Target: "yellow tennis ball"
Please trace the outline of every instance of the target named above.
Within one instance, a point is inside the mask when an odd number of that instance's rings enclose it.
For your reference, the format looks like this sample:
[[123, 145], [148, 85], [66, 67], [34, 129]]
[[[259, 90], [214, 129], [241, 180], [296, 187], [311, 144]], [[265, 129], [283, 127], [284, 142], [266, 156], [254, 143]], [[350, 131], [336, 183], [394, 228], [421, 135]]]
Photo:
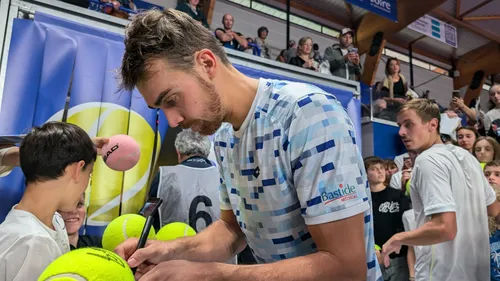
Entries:
[[183, 237], [193, 236], [197, 234], [195, 230], [187, 224], [180, 222], [173, 222], [162, 227], [158, 232], [156, 236], [157, 240], [167, 241], [172, 240]]
[[[103, 248], [112, 251], [120, 244], [127, 239], [132, 237], [139, 238], [141, 234], [147, 218], [137, 214], [126, 214], [116, 218], [108, 224], [103, 234], [102, 242]], [[149, 233], [148, 239], [155, 239], [155, 232], [152, 227]]]
[[134, 281], [134, 275], [126, 262], [121, 257], [110, 251], [99, 248], [82, 248], [68, 252], [52, 262], [39, 277], [38, 281], [106, 281], [110, 280], [117, 281]]

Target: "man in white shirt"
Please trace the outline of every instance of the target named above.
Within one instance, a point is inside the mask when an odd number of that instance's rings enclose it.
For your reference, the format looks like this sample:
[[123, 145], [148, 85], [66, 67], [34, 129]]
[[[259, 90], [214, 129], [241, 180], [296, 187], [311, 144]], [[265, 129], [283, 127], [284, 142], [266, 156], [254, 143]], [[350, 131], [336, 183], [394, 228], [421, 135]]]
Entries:
[[405, 146], [420, 153], [414, 164], [411, 182], [411, 195], [417, 228], [413, 230], [396, 234], [384, 244], [382, 253], [386, 266], [389, 262], [388, 255], [399, 251], [402, 245], [420, 246], [416, 252], [416, 280], [465, 281], [480, 281], [489, 280], [489, 238], [486, 208], [489, 216], [493, 216], [500, 220], [500, 204], [496, 200], [496, 195], [484, 176], [480, 164], [468, 151], [456, 146], [443, 144], [439, 134], [439, 124], [440, 114], [438, 106], [431, 101], [423, 99], [414, 99], [404, 105], [398, 115], [399, 133]]
[[20, 202], [12, 208], [5, 220], [0, 226], [0, 281], [13, 281], [36, 280], [46, 267], [55, 259], [70, 250], [68, 238], [63, 219], [55, 210], [69, 211], [75, 208], [82, 194], [88, 185], [90, 176], [97, 153], [94, 144], [85, 131], [75, 125], [58, 122], [49, 122], [40, 127], [36, 127], [24, 138], [19, 150], [20, 166], [26, 178], [26, 189]]

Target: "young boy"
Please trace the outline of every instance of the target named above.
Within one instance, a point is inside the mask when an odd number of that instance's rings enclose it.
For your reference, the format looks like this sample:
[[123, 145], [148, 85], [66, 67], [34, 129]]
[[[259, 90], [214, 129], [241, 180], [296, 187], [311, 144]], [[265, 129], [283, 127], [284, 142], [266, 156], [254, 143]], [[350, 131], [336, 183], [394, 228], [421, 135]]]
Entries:
[[[386, 183], [386, 177], [385, 164], [383, 160], [374, 156], [365, 158], [364, 163], [367, 171], [368, 181], [370, 187], [373, 205], [374, 227], [375, 244], [379, 246], [383, 245], [386, 241], [396, 233], [404, 231], [402, 216], [405, 211], [409, 209], [409, 201], [402, 191], [391, 188], [387, 188]], [[406, 259], [407, 247], [402, 247], [401, 251], [397, 254], [390, 255], [391, 261], [390, 266], [386, 268], [382, 266], [382, 273], [385, 281], [405, 281], [409, 280], [409, 274]], [[377, 258], [381, 252], [377, 251]]]
[[70, 250], [68, 237], [64, 227], [64, 222], [56, 210], [71, 211], [76, 207], [81, 196], [87, 187], [97, 153], [94, 145], [87, 133], [77, 126], [68, 123], [54, 122], [49, 122], [40, 127], [35, 127], [24, 139], [20, 147], [20, 166], [26, 178], [26, 189], [20, 202], [12, 208], [5, 220], [0, 226], [0, 280], [36, 280], [46, 267], [55, 259]]
[[[500, 227], [495, 221], [495, 219], [490, 217], [489, 219], [490, 243], [491, 277], [491, 281], [500, 281]], [[500, 161], [495, 160], [485, 165], [484, 173], [489, 183], [493, 188], [497, 196], [497, 200], [500, 200]]]

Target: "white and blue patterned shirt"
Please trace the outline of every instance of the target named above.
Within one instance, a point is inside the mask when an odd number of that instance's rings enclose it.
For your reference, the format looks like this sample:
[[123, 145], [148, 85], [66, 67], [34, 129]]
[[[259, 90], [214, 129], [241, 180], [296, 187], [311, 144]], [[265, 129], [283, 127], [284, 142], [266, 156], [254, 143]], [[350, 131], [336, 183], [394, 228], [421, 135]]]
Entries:
[[318, 250], [306, 226], [341, 220], [364, 212], [366, 257], [368, 272], [367, 281], [382, 280], [374, 249], [374, 244], [370, 195], [363, 160], [355, 138], [355, 130], [349, 116], [335, 97], [312, 85], [283, 81], [261, 79], [252, 107], [239, 130], [235, 132], [230, 124], [224, 124], [215, 135], [215, 150], [221, 174], [220, 198], [222, 210], [232, 210], [258, 262], [267, 263], [314, 253]]

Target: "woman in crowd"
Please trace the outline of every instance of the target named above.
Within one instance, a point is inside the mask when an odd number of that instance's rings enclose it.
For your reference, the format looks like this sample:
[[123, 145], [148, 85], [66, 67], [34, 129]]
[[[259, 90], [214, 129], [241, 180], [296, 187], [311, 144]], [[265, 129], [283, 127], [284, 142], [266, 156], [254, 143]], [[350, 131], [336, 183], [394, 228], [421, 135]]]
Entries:
[[101, 238], [93, 236], [85, 235], [79, 235], [79, 231], [85, 221], [86, 215], [85, 198], [85, 194], [83, 194], [80, 199], [77, 206], [73, 211], [67, 212], [59, 211], [64, 221], [70, 244], [70, 249], [75, 249], [85, 247], [102, 247]]
[[281, 63], [286, 63], [286, 59], [285, 56], [286, 50], [284, 49], [282, 50], [281, 50], [280, 54], [277, 56], [276, 61], [283, 62]]
[[406, 103], [406, 95], [408, 91], [408, 85], [405, 77], [401, 73], [400, 67], [400, 63], [399, 59], [395, 58], [389, 58], [386, 64], [385, 71], [386, 77], [381, 84], [382, 90], [388, 91], [389, 96], [387, 97], [391, 100], [401, 103]]
[[484, 165], [494, 160], [500, 160], [500, 146], [498, 142], [494, 139], [489, 137], [480, 136], [482, 137], [478, 137], [474, 144], [473, 149], [473, 154], [478, 160], [484, 168]]
[[459, 146], [467, 150], [471, 153], [473, 153], [473, 150], [474, 144], [479, 135], [477, 131], [474, 127], [468, 126], [464, 127], [461, 127], [456, 130], [458, 143]]
[[205, 15], [202, 9], [202, 1], [198, 0], [186, 0], [177, 5], [176, 10], [182, 11], [183, 12], [187, 14], [207, 28], [209, 28], [209, 26]]
[[316, 71], [318, 70], [318, 63], [314, 61], [311, 57], [312, 48], [313, 42], [311, 38], [309, 37], [303, 37], [299, 40], [299, 44], [297, 50], [297, 56], [291, 58], [289, 62], [289, 64], [309, 69]]
[[485, 132], [486, 131], [487, 133], [490, 129], [492, 122], [498, 119], [500, 119], [500, 84], [496, 84], [492, 86], [491, 87], [489, 93], [489, 98], [488, 107], [489, 111], [485, 114], [484, 121]]
[[258, 29], [258, 37], [255, 38], [255, 43], [259, 46], [261, 50], [261, 54], [260, 56], [264, 58], [270, 59], [269, 49], [267, 44], [265, 40], [266, 40], [267, 37], [269, 32], [267, 28], [268, 27], [263, 26]]

